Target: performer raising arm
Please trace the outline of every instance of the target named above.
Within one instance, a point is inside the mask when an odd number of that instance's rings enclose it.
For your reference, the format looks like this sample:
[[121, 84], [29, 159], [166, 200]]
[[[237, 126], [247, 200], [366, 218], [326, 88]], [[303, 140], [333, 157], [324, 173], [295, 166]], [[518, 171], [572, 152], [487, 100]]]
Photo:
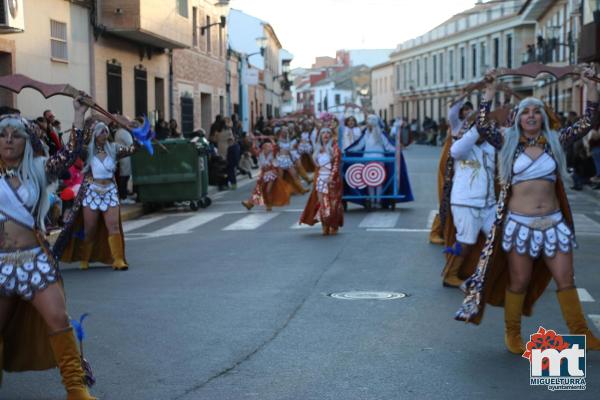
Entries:
[[64, 148], [52, 157], [39, 156], [42, 144], [36, 135], [35, 127], [17, 114], [0, 116], [0, 343], [0, 370], [17, 371], [50, 369], [58, 365], [69, 400], [92, 400], [84, 383], [84, 372], [81, 365], [80, 356], [66, 310], [65, 297], [57, 262], [44, 239], [44, 220], [49, 208], [47, 189], [49, 182], [56, 180], [79, 156], [83, 140], [83, 120], [87, 107], [76, 100], [74, 104], [75, 111], [74, 128], [70, 149]]
[[465, 282], [467, 294], [463, 305], [456, 315], [457, 319], [477, 323], [481, 321], [485, 303], [504, 305], [505, 325], [505, 343], [510, 352], [521, 354], [525, 351], [521, 337], [521, 314], [530, 315], [534, 304], [553, 277], [557, 285], [557, 295], [563, 316], [571, 333], [586, 335], [587, 349], [600, 351], [600, 342], [588, 328], [575, 286], [572, 249], [576, 246], [573, 227], [573, 221], [562, 180], [567, 176], [564, 147], [585, 136], [591, 128], [591, 120], [598, 108], [598, 96], [596, 84], [587, 78], [594, 75], [594, 71], [586, 67], [581, 77], [587, 87], [588, 99], [583, 117], [570, 127], [555, 132], [543, 102], [535, 98], [526, 98], [520, 102], [513, 126], [501, 133], [497, 125], [487, 117], [495, 94], [495, 71], [488, 72], [485, 99], [481, 104], [477, 122], [479, 133], [499, 149], [499, 176], [503, 187], [498, 200], [497, 219], [485, 246], [476, 273]]

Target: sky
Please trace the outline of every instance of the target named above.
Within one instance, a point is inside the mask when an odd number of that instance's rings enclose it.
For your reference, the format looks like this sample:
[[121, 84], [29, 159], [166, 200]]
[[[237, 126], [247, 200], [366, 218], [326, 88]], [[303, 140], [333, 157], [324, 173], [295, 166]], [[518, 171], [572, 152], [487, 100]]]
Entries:
[[399, 43], [425, 33], [459, 12], [469, 9], [475, 4], [475, 0], [230, 0], [230, 6], [270, 23], [273, 27], [283, 47], [294, 55], [292, 67], [310, 67], [316, 56], [328, 56], [335, 57], [335, 51], [339, 49], [395, 48]]

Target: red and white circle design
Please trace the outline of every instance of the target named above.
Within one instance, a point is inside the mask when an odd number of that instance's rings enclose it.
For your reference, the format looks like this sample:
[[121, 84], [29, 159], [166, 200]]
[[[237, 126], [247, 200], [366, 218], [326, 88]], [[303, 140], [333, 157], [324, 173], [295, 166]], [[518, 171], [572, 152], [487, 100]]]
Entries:
[[366, 164], [364, 168], [362, 174], [364, 183], [368, 186], [375, 187], [381, 185], [385, 182], [386, 176], [386, 172], [383, 163], [375, 162]]
[[363, 174], [364, 164], [357, 163], [350, 166], [346, 171], [345, 175], [345, 179], [349, 186], [356, 189], [362, 189], [366, 187], [366, 183], [364, 183], [363, 178]]
[[351, 165], [346, 171], [345, 176], [345, 180], [349, 186], [355, 189], [362, 189], [368, 186], [370, 187], [374, 187], [384, 184], [386, 177], [386, 172], [384, 164], [380, 162], [371, 162], [373, 163], [363, 164], [359, 163]]

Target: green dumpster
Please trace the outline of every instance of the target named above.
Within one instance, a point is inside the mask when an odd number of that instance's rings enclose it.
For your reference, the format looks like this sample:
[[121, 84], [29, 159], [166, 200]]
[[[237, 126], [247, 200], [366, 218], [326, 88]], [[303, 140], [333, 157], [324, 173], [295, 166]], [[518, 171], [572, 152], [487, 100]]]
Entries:
[[207, 195], [208, 187], [208, 171], [207, 152], [204, 142], [194, 143], [184, 139], [169, 139], [160, 142], [162, 146], [154, 144], [154, 156], [150, 154], [142, 148], [132, 156], [132, 168], [133, 184], [137, 191], [139, 199], [147, 209], [151, 209], [162, 206], [168, 203], [189, 201], [191, 210], [208, 207], [212, 202]]

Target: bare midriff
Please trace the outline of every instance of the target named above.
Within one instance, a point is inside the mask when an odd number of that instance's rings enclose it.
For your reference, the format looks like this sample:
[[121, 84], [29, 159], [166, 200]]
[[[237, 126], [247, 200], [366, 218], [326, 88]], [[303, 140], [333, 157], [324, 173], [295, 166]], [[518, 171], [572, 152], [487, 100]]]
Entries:
[[31, 229], [27, 228], [12, 221], [8, 220], [0, 224], [0, 252], [16, 251], [22, 249], [26, 249], [38, 246], [38, 242], [34, 233]]
[[93, 182], [102, 185], [108, 185], [112, 183], [113, 181], [110, 179], [94, 179]]
[[520, 214], [533, 216], [542, 215], [558, 210], [560, 206], [556, 195], [555, 188], [556, 183], [550, 180], [538, 179], [520, 182], [512, 186], [511, 193], [512, 193], [508, 206], [509, 210]]

